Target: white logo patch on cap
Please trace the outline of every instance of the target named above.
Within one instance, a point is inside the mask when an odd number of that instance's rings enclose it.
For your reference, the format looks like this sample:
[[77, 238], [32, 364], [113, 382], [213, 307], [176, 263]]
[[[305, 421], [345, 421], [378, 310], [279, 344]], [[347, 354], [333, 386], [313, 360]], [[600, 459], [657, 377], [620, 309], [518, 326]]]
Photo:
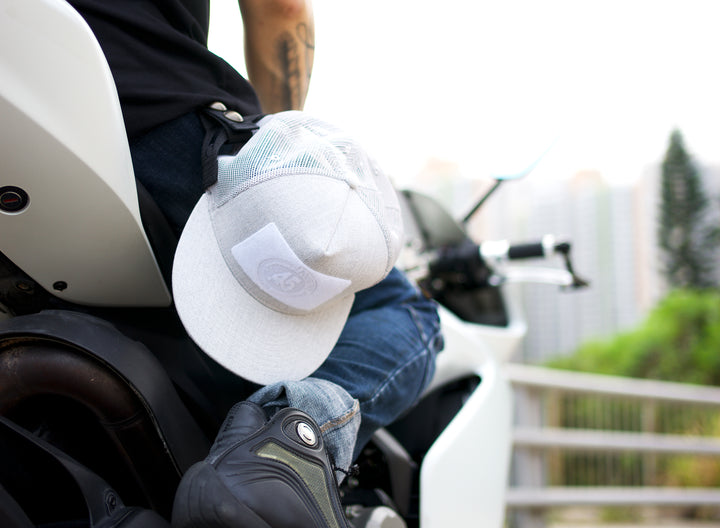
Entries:
[[285, 305], [301, 310], [313, 310], [344, 291], [351, 284], [349, 280], [326, 275], [313, 270], [303, 263], [288, 244], [274, 223], [270, 223], [233, 247], [231, 251], [234, 258], [248, 277], [264, 292]]

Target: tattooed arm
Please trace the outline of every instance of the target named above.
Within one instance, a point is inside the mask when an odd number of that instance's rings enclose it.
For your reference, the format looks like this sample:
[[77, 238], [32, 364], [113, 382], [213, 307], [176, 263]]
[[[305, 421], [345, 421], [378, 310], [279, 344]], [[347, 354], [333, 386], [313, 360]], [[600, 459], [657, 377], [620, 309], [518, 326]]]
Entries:
[[249, 79], [257, 92], [264, 112], [271, 113], [285, 110], [302, 109], [306, 98], [313, 64], [314, 42], [314, 23], [311, 0], [239, 0], [243, 20], [245, 40], [245, 56]]

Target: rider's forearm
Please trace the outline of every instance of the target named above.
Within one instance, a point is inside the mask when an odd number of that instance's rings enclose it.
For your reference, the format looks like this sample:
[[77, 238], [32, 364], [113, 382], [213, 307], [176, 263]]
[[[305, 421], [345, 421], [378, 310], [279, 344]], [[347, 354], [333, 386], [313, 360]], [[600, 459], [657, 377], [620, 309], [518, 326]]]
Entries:
[[271, 113], [285, 110], [302, 109], [307, 95], [313, 63], [314, 45], [314, 23], [311, 0], [239, 0], [243, 18], [245, 41], [245, 57], [249, 80], [257, 92], [264, 112]]

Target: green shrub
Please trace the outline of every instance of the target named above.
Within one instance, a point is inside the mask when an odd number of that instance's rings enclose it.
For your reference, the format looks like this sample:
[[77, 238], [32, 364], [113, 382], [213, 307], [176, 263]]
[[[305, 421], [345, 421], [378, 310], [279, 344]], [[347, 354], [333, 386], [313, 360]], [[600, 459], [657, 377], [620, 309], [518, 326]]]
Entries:
[[555, 359], [549, 362], [550, 367], [613, 375], [712, 385], [720, 385], [720, 292], [713, 290], [676, 290], [663, 299], [650, 313], [644, 322], [635, 329], [618, 335], [606, 341], [590, 342], [584, 345], [572, 356]]

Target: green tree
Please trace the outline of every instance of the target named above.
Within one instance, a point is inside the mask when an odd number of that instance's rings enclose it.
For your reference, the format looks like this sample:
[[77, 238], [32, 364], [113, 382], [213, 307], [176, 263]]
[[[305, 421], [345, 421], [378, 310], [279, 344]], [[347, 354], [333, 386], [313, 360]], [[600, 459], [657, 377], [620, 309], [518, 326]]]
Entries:
[[674, 130], [671, 134], [668, 148], [662, 166], [660, 217], [658, 236], [663, 259], [663, 273], [670, 288], [705, 288], [715, 285], [714, 273], [714, 259], [717, 246], [717, 228], [711, 228], [706, 221], [710, 203], [704, 192], [699, 172], [685, 148], [683, 138], [679, 130]]

